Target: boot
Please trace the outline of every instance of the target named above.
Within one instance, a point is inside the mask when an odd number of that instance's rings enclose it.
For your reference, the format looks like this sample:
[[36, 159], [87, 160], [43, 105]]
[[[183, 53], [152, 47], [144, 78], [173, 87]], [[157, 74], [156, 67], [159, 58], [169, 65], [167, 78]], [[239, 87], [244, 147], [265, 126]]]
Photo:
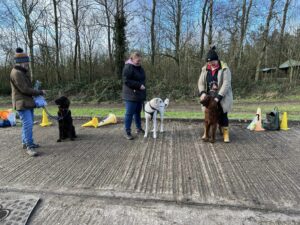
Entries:
[[223, 133], [224, 141], [225, 143], [229, 143], [230, 142], [229, 135], [229, 128], [227, 127], [223, 127]]

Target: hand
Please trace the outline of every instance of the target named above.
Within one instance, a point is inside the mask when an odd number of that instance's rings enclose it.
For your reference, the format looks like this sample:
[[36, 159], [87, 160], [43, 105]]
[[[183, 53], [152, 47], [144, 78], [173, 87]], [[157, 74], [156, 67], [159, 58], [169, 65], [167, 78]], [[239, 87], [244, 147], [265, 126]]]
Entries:
[[203, 101], [205, 99], [206, 95], [205, 93], [200, 96], [200, 101]]
[[214, 98], [214, 99], [218, 104], [219, 100], [218, 98]]
[[144, 85], [141, 85], [140, 90], [145, 90], [146, 89]]
[[46, 96], [46, 90], [41, 90], [44, 96], [45, 94]]

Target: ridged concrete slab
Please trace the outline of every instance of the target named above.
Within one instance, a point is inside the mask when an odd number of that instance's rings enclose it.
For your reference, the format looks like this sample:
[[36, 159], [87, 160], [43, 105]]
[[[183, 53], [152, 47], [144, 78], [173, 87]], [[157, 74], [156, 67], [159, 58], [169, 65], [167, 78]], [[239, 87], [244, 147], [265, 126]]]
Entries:
[[0, 194], [0, 224], [7, 225], [25, 225], [27, 222], [31, 214], [39, 200], [39, 198], [34, 196], [22, 195], [23, 196], [17, 195], [19, 196], [13, 195], [8, 196], [6, 195]]
[[76, 127], [79, 136], [78, 140], [71, 142], [56, 143], [58, 132], [57, 126], [42, 128], [35, 126], [35, 134], [37, 142], [43, 146], [40, 150], [43, 156], [35, 158], [29, 158], [22, 151], [19, 142], [20, 128], [9, 128], [0, 133], [0, 140], [2, 144], [0, 151], [0, 190], [35, 193], [43, 192], [51, 194], [66, 194], [105, 197], [160, 201], [199, 205], [232, 207], [240, 209], [267, 210], [289, 214], [300, 214], [300, 208], [300, 126], [295, 126], [288, 131], [265, 132], [257, 133], [246, 130], [244, 125], [231, 125], [231, 143], [223, 144], [219, 135], [216, 144], [205, 143], [200, 140], [200, 135], [202, 131], [202, 124], [198, 122], [189, 123], [185, 122], [168, 122], [165, 126], [166, 132], [154, 140], [150, 137], [145, 139], [141, 136], [132, 141], [128, 141], [123, 138], [123, 128], [121, 124], [96, 129], [92, 128], [82, 128], [78, 125], [86, 121], [79, 121]]

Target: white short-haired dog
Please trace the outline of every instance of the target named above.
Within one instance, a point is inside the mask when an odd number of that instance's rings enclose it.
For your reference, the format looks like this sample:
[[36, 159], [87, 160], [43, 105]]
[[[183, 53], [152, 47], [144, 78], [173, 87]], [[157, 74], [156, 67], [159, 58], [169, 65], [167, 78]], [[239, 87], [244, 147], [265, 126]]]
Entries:
[[169, 99], [167, 97], [164, 101], [160, 98], [153, 98], [152, 100], [148, 101], [145, 105], [144, 112], [145, 110], [145, 117], [146, 121], [145, 128], [145, 133], [144, 137], [147, 137], [148, 135], [149, 126], [149, 122], [152, 118], [153, 120], [153, 138], [157, 138], [157, 113], [161, 114], [160, 115], [161, 122], [160, 127], [160, 132], [164, 132], [163, 122], [165, 109], [168, 107], [169, 103]]

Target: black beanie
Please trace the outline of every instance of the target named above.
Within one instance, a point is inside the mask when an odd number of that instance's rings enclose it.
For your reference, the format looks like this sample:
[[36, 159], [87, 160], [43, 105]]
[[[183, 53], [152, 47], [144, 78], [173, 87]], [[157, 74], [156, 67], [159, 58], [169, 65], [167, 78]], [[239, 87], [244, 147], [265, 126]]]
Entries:
[[216, 47], [214, 46], [212, 46], [208, 52], [207, 55], [206, 59], [208, 63], [209, 62], [215, 60], [219, 60], [218, 54], [217, 54], [215, 50], [216, 50]]

